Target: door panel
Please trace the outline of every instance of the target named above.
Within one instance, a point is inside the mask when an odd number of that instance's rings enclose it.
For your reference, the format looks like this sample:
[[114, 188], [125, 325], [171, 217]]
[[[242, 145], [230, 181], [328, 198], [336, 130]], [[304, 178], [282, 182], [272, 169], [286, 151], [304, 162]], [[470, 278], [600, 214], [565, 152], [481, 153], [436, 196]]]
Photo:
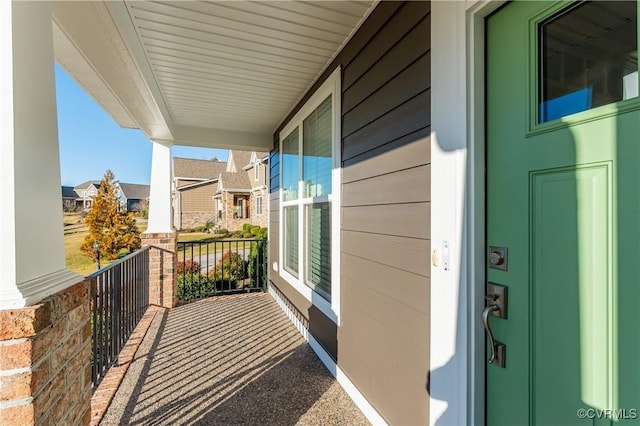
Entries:
[[[490, 317], [489, 322], [496, 339], [506, 345], [506, 369], [487, 364], [487, 425], [539, 424], [544, 425], [612, 424], [612, 418], [624, 418], [624, 424], [639, 424], [640, 396], [640, 216], [640, 103], [632, 86], [637, 83], [637, 53], [622, 51], [627, 62], [600, 60], [557, 48], [564, 68], [554, 71], [567, 80], [546, 91], [538, 90], [542, 38], [536, 32], [542, 23], [573, 10], [569, 3], [512, 2], [487, 19], [487, 245], [509, 248], [508, 271], [487, 268], [488, 281], [509, 286], [508, 319]], [[598, 9], [596, 19], [568, 31], [566, 40], [574, 40], [578, 29], [588, 42], [606, 46], [608, 33], [637, 36], [636, 28], [604, 28], [615, 25], [637, 25], [637, 18], [628, 22], [628, 2], [616, 10]], [[585, 108], [564, 107], [567, 97], [579, 96]], [[604, 46], [601, 52], [588, 48], [588, 55], [608, 55]], [[549, 41], [549, 36], [543, 41], [551, 46], [563, 46], [562, 40]], [[539, 93], [545, 93], [544, 109], [538, 101]], [[636, 57], [632, 71], [627, 59]], [[610, 93], [612, 103], [602, 103]], [[574, 41], [563, 44], [573, 49]]]

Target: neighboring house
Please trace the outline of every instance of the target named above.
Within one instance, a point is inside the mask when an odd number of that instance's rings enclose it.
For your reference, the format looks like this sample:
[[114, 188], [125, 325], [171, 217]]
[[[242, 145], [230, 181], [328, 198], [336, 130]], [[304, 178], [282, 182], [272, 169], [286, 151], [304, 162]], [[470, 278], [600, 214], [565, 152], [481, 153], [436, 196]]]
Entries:
[[190, 159], [173, 157], [173, 208], [174, 226], [180, 230], [203, 225], [209, 221], [215, 221], [218, 214], [213, 198], [217, 190], [217, 180], [221, 172], [227, 170], [227, 163], [215, 158], [211, 160]]
[[74, 192], [74, 188], [69, 186], [62, 186], [62, 205], [63, 211], [67, 212], [71, 212], [76, 210], [76, 202], [78, 197], [76, 193]]
[[116, 182], [115, 194], [120, 204], [120, 209], [133, 212], [137, 212], [148, 209], [150, 188], [150, 185], [124, 183]]
[[78, 195], [77, 202], [82, 210], [90, 210], [93, 204], [93, 199], [97, 193], [98, 189], [100, 186], [101, 181], [97, 180], [90, 180], [78, 185], [73, 188], [73, 191]]
[[[149, 199], [150, 186], [148, 185], [123, 183], [119, 182], [115, 182], [115, 195], [120, 205], [121, 210], [133, 211], [136, 212], [141, 210], [147, 208]], [[81, 205], [82, 210], [90, 210], [93, 204], [93, 199], [97, 194], [101, 181], [92, 180], [83, 183], [73, 188], [73, 190], [77, 195], [77, 204]]]
[[174, 224], [179, 230], [203, 225], [209, 221], [214, 222], [215, 226], [233, 231], [240, 229], [247, 223], [266, 227], [268, 214], [265, 203], [267, 191], [268, 168], [267, 170], [268, 154], [261, 152], [231, 150], [226, 163], [216, 160], [194, 160], [174, 157]]

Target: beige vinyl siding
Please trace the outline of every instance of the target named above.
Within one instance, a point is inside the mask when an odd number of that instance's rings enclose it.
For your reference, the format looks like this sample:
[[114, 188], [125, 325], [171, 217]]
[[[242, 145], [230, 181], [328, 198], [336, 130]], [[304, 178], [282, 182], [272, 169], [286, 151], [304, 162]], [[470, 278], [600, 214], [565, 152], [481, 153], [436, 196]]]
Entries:
[[217, 188], [217, 182], [202, 185], [187, 189], [181, 191], [182, 212], [208, 212], [215, 213], [215, 204], [212, 197], [215, 195]]
[[[310, 330], [359, 390], [390, 424], [427, 424], [429, 419], [427, 379], [429, 373], [430, 239], [430, 52], [430, 2], [381, 2], [328, 68], [324, 75], [304, 97], [291, 116], [338, 65], [342, 65], [342, 181], [341, 220], [341, 323], [339, 328], [311, 306], [309, 302], [271, 270], [271, 280], [307, 320]], [[271, 156], [270, 237], [271, 260], [278, 260], [279, 188], [278, 142], [276, 138]]]

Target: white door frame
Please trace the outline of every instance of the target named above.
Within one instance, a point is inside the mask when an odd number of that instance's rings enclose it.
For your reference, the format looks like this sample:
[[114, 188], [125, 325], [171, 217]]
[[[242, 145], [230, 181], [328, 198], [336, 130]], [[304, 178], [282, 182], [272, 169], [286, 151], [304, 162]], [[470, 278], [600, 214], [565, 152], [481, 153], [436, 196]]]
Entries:
[[484, 306], [485, 262], [485, 111], [485, 17], [501, 6], [505, 1], [467, 1], [433, 1], [431, 5], [431, 104], [432, 211], [431, 228], [432, 258], [431, 277], [430, 390], [430, 425], [464, 424], [485, 424], [485, 338], [479, 315]]

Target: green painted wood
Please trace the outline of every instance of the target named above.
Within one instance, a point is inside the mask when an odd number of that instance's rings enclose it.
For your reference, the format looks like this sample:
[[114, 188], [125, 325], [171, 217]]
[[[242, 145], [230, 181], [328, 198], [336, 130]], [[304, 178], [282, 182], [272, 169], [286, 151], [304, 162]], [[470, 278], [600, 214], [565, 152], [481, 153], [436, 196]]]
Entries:
[[[605, 418], [607, 414], [636, 418], [618, 421], [625, 425], [640, 424], [640, 277], [640, 114], [636, 107], [638, 100], [628, 100], [580, 113], [540, 126], [535, 121], [535, 51], [537, 43], [532, 37], [536, 23], [557, 8], [555, 4], [540, 2], [512, 2], [487, 20], [487, 244], [509, 247], [508, 272], [487, 268], [488, 281], [509, 286], [509, 316], [507, 320], [491, 318], [490, 323], [496, 339], [507, 345], [507, 367], [503, 369], [487, 364], [487, 425], [597, 425], [618, 423]], [[590, 410], [587, 414], [595, 419], [580, 419], [579, 409]]]

